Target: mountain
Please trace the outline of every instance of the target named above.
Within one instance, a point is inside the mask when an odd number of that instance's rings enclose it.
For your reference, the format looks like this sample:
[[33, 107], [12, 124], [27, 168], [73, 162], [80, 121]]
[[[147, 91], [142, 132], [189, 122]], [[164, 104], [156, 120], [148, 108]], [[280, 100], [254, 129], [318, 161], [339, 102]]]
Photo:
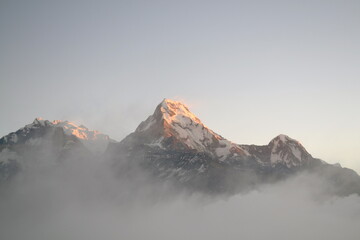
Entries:
[[110, 165], [112, 170], [123, 180], [133, 182], [143, 181], [147, 182], [168, 183], [172, 186], [187, 190], [212, 194], [232, 194], [253, 189], [261, 184], [275, 182], [295, 175], [301, 172], [306, 172], [314, 175], [328, 184], [326, 189], [318, 189], [327, 193], [338, 195], [360, 194], [360, 178], [358, 174], [350, 169], [343, 168], [339, 165], [331, 165], [322, 160], [315, 158], [296, 140], [282, 134], [277, 136], [264, 146], [237, 144], [226, 139], [206, 126], [181, 102], [165, 99], [156, 108], [153, 114], [140, 124], [135, 131], [119, 142], [114, 141], [108, 136], [68, 121], [50, 121], [37, 118], [33, 122], [18, 130], [0, 138], [0, 182], [10, 179], [20, 171], [29, 172], [34, 169], [50, 169], [63, 163], [74, 163], [69, 168], [76, 166], [85, 172], [89, 167], [91, 161], [106, 167]]
[[360, 178], [354, 171], [331, 165], [319, 159], [313, 158], [299, 142], [285, 135], [281, 134], [270, 141], [268, 145], [261, 146], [253, 145], [236, 144], [224, 138], [207, 127], [181, 102], [165, 99], [156, 107], [153, 114], [140, 124], [135, 131], [120, 142], [111, 144], [107, 150], [106, 155], [118, 170], [120, 175], [134, 175], [138, 168], [144, 169], [159, 179], [174, 181], [177, 184], [197, 190], [213, 193], [223, 192], [232, 193], [252, 188], [260, 183], [276, 181], [293, 175], [301, 171], [308, 171], [320, 174], [329, 181], [343, 177], [342, 183], [349, 181], [346, 187], [351, 185], [351, 190], [341, 192], [345, 194], [353, 192], [360, 192]]
[[0, 139], [0, 180], [5, 180], [10, 178], [16, 174], [20, 169], [25, 170], [41, 167], [55, 165], [67, 159], [77, 159], [81, 158], [85, 159], [98, 155], [104, 151], [109, 142], [116, 142], [107, 136], [96, 131], [92, 131], [83, 126], [77, 126], [76, 124], [66, 121], [62, 121], [56, 120], [52, 122], [37, 117], [32, 123], [27, 125], [20, 129], [5, 136]]
[[191, 152], [201, 152], [220, 159], [224, 160], [232, 156], [247, 156], [248, 154], [239, 146], [227, 140], [218, 134], [206, 127], [185, 105], [180, 102], [165, 99], [156, 107], [154, 114], [148, 117], [145, 121], [140, 124], [133, 134], [131, 134], [122, 141], [122, 144], [130, 144], [145, 145], [154, 148]]

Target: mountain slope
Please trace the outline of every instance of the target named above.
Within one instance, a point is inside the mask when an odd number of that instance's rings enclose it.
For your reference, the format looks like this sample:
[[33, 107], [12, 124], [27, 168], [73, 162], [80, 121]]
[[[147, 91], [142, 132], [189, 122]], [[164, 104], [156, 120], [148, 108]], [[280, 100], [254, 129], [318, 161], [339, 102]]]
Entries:
[[153, 114], [140, 124], [137, 129], [118, 144], [120, 148], [129, 148], [140, 147], [149, 148], [155, 150], [174, 151], [205, 154], [212, 158], [224, 163], [236, 160], [253, 159], [264, 166], [270, 166], [283, 165], [289, 168], [294, 167], [298, 167], [309, 163], [313, 158], [299, 142], [285, 135], [280, 135], [273, 139], [267, 146], [245, 145], [236, 144], [224, 138], [204, 125], [183, 103], [167, 99], [164, 99], [156, 108]]
[[17, 131], [0, 138], [0, 179], [5, 180], [10, 178], [21, 170], [28, 170], [34, 168], [56, 165], [63, 161], [70, 159], [76, 161], [80, 158], [85, 159], [93, 157], [102, 153], [110, 142], [115, 142], [107, 136], [96, 131], [92, 131], [83, 126], [77, 126], [76, 124], [66, 121], [61, 121], [57, 120], [52, 122], [37, 117], [32, 123], [25, 126]]
[[22, 169], [23, 170], [30, 170], [39, 166], [49, 166], [55, 164], [71, 155], [80, 153], [87, 155], [87, 150], [79, 140], [74, 136], [65, 134], [62, 128], [54, 126], [51, 122], [36, 118], [33, 123], [29, 124], [15, 132], [13, 132], [5, 136], [0, 139], [0, 178], [3, 180], [9, 179]]
[[[330, 165], [323, 161], [312, 157], [299, 142], [285, 135], [280, 135], [271, 140], [269, 144], [264, 146], [248, 145], [241, 145], [233, 143], [205, 126], [183, 103], [171, 100], [164, 99], [156, 108], [153, 114], [140, 124], [136, 130], [119, 143], [111, 144], [106, 153], [118, 170], [120, 175], [130, 175], [135, 174], [138, 168], [145, 169], [157, 178], [171, 180], [194, 189], [209, 192], [235, 192], [250, 188], [259, 183], [269, 182], [291, 176], [300, 171], [323, 172], [323, 176], [331, 179], [338, 174], [349, 180], [350, 173], [346, 170]], [[355, 176], [350, 177], [352, 184], [360, 184], [360, 179], [355, 172]], [[332, 169], [327, 172], [323, 169]]]

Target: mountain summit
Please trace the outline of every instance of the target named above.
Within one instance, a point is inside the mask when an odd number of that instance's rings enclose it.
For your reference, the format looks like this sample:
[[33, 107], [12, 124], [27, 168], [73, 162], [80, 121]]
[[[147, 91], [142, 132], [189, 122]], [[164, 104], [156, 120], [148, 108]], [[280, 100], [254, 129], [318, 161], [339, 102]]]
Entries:
[[35, 138], [30, 133], [36, 129], [53, 128], [59, 128], [63, 129], [64, 133], [69, 136], [74, 136], [78, 139], [90, 150], [95, 153], [100, 154], [105, 151], [109, 142], [116, 142], [112, 139], [109, 136], [95, 130], [91, 130], [86, 127], [82, 125], [78, 125], [72, 122], [68, 121], [55, 120], [53, 121], [45, 120], [41, 117], [37, 117], [31, 124], [28, 124], [24, 127], [15, 132], [9, 134], [0, 139], [0, 143], [5, 144], [16, 144], [19, 139]]
[[263, 164], [274, 167], [280, 165], [282, 165], [288, 168], [299, 167], [310, 164], [314, 161], [312, 156], [308, 153], [301, 143], [294, 139], [293, 139], [286, 135], [281, 134], [276, 137], [270, 141], [268, 145], [261, 146], [253, 145], [241, 145], [245, 150]]
[[164, 99], [156, 108], [153, 114], [140, 124], [133, 134], [124, 139], [124, 142], [130, 142], [140, 144], [144, 144], [156, 148], [171, 150], [195, 152], [202, 152], [207, 153], [214, 157], [224, 160], [230, 156], [239, 155], [244, 156], [249, 155], [241, 147], [227, 140], [207, 127], [190, 111], [186, 105], [180, 102], [167, 99]]
[[271, 149], [271, 153], [270, 160], [272, 165], [284, 162], [287, 167], [301, 166], [300, 165], [309, 163], [311, 161], [312, 157], [306, 150], [298, 141], [291, 138], [283, 134], [281, 134], [273, 139], [269, 144], [269, 148]]
[[15, 175], [21, 169], [26, 169], [55, 164], [69, 158], [84, 159], [89, 159], [92, 155], [100, 156], [105, 150], [110, 142], [116, 142], [107, 136], [97, 131], [93, 131], [83, 126], [79, 126], [72, 122], [56, 120], [51, 122], [38, 117], [31, 123], [26, 125], [15, 132], [10, 133], [0, 139], [0, 183], [2, 179], [8, 179]]
[[151, 143], [158, 143], [160, 147], [170, 146], [181, 149], [202, 151], [206, 151], [208, 147], [223, 139], [223, 138], [206, 127], [194, 114], [190, 112], [186, 105], [180, 102], [164, 99], [156, 108], [154, 113], [138, 126], [135, 132], [139, 134], [148, 133], [154, 134], [155, 140]]

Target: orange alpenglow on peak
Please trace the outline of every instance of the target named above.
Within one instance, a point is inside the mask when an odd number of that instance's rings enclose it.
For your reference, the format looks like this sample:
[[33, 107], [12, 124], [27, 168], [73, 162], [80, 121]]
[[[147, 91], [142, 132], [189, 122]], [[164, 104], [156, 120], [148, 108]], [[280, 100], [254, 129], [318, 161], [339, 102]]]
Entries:
[[156, 108], [153, 115], [149, 116], [147, 120], [141, 123], [135, 132], [142, 132], [147, 130], [156, 123], [159, 124], [165, 128], [179, 128], [177, 127], [185, 128], [188, 126], [200, 126], [206, 129], [208, 129], [188, 108], [186, 105], [181, 102], [168, 99], [164, 99]]
[[164, 99], [160, 104], [160, 110], [162, 114], [162, 118], [169, 123], [171, 123], [175, 121], [180, 120], [179, 118], [185, 118], [185, 117], [190, 119], [194, 122], [200, 124], [202, 124], [200, 120], [191, 112], [190, 111], [186, 105], [181, 102], [168, 99]]
[[[146, 121], [141, 123], [136, 130], [137, 136], [143, 136], [142, 138], [148, 141], [146, 144], [153, 146], [158, 146], [161, 148], [169, 144], [169, 140], [174, 143], [179, 144], [188, 148], [202, 152], [208, 152], [219, 157], [223, 160], [227, 158], [229, 155], [236, 154], [242, 155], [246, 154], [240, 147], [224, 138], [207, 127], [192, 113], [191, 113], [186, 105], [178, 101], [164, 99], [157, 107], [153, 115], [149, 116]], [[149, 138], [150, 135], [154, 138]]]

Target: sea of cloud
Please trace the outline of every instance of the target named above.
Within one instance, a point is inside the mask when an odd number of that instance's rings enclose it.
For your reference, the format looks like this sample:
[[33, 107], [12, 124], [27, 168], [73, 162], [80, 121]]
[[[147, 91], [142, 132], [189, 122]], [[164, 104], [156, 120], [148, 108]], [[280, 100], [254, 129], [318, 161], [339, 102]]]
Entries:
[[71, 162], [52, 168], [41, 168], [28, 174], [23, 174], [10, 185], [1, 189], [0, 210], [0, 239], [9, 240], [71, 240], [152, 239], [156, 240], [181, 239], [252, 239], [287, 239], [298, 240], [309, 239], [337, 239], [358, 240], [360, 235], [360, 196], [336, 197], [327, 195], [323, 190], [327, 188], [327, 183], [314, 175], [305, 173], [274, 184], [263, 185], [252, 191], [231, 196], [216, 196], [178, 190], [167, 184], [155, 184], [147, 179], [145, 172], [140, 171], [128, 180], [117, 177], [105, 163], [97, 161], [91, 161], [75, 164]]

